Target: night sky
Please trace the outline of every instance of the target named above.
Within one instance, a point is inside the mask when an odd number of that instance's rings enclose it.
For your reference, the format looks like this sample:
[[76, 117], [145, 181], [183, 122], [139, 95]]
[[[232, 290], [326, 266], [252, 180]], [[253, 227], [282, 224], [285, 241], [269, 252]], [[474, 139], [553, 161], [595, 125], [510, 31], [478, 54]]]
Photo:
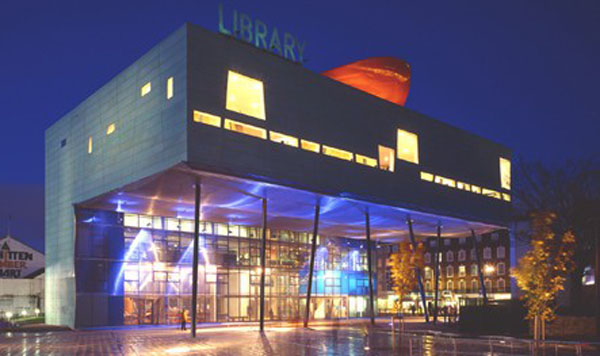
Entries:
[[[281, 1], [224, 1], [225, 15], [229, 19], [234, 8], [307, 42], [305, 67], [318, 72], [371, 56], [392, 56], [404, 59], [411, 64], [412, 80], [407, 107], [501, 143], [513, 149], [516, 157], [557, 165], [564, 160], [599, 156], [600, 32], [600, 1], [451, 1], [378, 2], [350, 1], [287, 2]], [[44, 130], [182, 24], [187, 21], [217, 32], [217, 1], [40, 1], [5, 1], [0, 7], [0, 103], [2, 126], [0, 134], [0, 236], [5, 235], [7, 215], [13, 215], [12, 234], [39, 249], [43, 247], [43, 204], [44, 160]]]

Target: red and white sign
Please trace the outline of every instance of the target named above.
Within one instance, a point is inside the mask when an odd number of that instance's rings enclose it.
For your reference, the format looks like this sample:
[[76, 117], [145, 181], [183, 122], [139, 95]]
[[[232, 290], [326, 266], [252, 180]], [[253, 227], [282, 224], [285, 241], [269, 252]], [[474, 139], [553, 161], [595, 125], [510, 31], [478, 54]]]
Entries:
[[41, 269], [45, 267], [44, 255], [28, 246], [9, 236], [6, 237], [0, 240], [0, 278], [6, 279], [27, 278], [39, 271]]

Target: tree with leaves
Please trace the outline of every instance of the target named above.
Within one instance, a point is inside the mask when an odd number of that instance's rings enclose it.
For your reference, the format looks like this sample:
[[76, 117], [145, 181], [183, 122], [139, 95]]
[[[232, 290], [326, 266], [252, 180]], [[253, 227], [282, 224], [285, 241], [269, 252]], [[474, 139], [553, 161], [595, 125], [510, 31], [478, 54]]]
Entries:
[[398, 297], [399, 304], [396, 308], [400, 311], [403, 298], [405, 296], [415, 289], [417, 281], [417, 269], [423, 268], [423, 256], [424, 248], [423, 244], [418, 244], [416, 249], [407, 241], [403, 241], [398, 244], [398, 251], [392, 253], [389, 258], [388, 263], [390, 270], [392, 285], [393, 290]]
[[528, 311], [526, 318], [534, 321], [534, 339], [545, 339], [545, 322], [555, 319], [556, 298], [559, 291], [563, 290], [566, 278], [574, 266], [573, 256], [575, 249], [575, 235], [570, 231], [564, 232], [560, 237], [553, 232], [553, 225], [557, 219], [555, 213], [542, 212], [532, 214], [532, 222], [531, 249], [518, 261], [518, 265], [512, 272], [518, 286], [523, 292], [522, 298]]

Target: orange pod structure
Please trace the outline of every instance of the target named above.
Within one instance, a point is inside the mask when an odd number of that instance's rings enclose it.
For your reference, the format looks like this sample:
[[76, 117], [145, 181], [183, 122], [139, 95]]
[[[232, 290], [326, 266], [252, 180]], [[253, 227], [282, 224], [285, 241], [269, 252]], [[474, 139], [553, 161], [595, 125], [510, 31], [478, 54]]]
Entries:
[[400, 59], [389, 57], [374, 57], [355, 62], [323, 72], [322, 74], [335, 80], [388, 101], [404, 106], [408, 95], [410, 83], [410, 65], [406, 62]]

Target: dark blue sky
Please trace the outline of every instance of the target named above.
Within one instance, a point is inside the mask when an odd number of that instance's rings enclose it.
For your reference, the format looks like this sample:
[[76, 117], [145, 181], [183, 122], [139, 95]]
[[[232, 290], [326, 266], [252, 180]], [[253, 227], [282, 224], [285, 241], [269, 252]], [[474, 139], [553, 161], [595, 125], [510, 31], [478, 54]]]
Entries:
[[[511, 147], [517, 155], [529, 160], [542, 160], [551, 164], [570, 158], [599, 156], [600, 150], [599, 136], [600, 34], [600, 1], [450, 1], [377, 2], [349, 1], [292, 2], [276, 1], [224, 1], [226, 11], [235, 8], [306, 41], [306, 67], [317, 72], [371, 56], [397, 56], [412, 64], [412, 83], [406, 106]], [[0, 187], [6, 188], [16, 184], [42, 185], [44, 180], [44, 130], [159, 41], [187, 21], [217, 31], [217, 1], [39, 1], [6, 1], [0, 7], [0, 75], [0, 110], [2, 125], [0, 132]], [[8, 210], [18, 216], [33, 201], [18, 199]], [[22, 222], [16, 217], [12, 229], [16, 235]], [[0, 218], [0, 236], [5, 232], [6, 217]], [[0, 204], [8, 205], [7, 197], [0, 196]]]

